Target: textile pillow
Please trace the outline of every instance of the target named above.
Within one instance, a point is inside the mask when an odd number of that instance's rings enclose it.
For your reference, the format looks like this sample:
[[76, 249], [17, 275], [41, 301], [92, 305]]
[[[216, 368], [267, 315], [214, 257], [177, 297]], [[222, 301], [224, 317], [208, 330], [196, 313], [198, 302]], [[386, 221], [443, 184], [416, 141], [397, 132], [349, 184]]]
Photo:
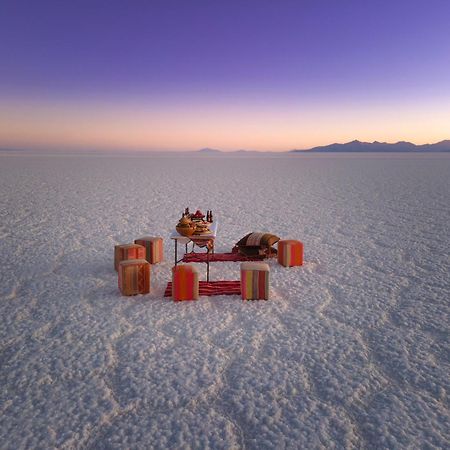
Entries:
[[237, 242], [236, 246], [241, 247], [259, 247], [261, 246], [270, 247], [280, 240], [278, 236], [268, 233], [262, 233], [255, 232], [245, 235], [241, 240]]

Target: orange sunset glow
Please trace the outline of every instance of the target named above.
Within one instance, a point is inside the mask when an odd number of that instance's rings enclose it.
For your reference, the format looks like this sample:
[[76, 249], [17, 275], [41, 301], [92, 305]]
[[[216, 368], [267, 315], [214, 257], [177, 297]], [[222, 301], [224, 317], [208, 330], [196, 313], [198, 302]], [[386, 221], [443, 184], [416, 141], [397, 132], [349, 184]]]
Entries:
[[0, 146], [15, 148], [83, 149], [142, 150], [194, 150], [207, 146], [225, 150], [248, 149], [264, 151], [284, 151], [292, 149], [305, 149], [334, 142], [345, 142], [356, 138], [366, 141], [383, 140], [388, 141], [407, 140], [418, 144], [442, 140], [447, 137], [450, 120], [450, 102], [422, 102], [421, 106], [382, 104], [360, 105], [316, 104], [312, 101], [300, 102], [272, 102], [269, 106], [257, 100], [252, 103], [210, 102], [190, 104], [186, 101], [170, 104], [146, 104], [141, 102], [109, 101], [94, 101], [23, 102], [13, 101], [0, 105]]

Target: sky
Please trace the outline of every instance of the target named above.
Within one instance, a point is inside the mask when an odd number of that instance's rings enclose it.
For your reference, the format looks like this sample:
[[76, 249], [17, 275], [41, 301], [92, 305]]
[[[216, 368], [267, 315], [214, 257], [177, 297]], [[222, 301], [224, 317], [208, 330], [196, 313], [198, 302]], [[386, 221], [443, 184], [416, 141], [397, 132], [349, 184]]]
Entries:
[[194, 150], [205, 147], [227, 150], [248, 149], [266, 151], [285, 151], [354, 140], [395, 142], [405, 140], [419, 144], [450, 139], [450, 2], [446, 0], [370, 0], [282, 0], [198, 1], [194, 0], [96, 1], [0, 0], [0, 148], [150, 150]]

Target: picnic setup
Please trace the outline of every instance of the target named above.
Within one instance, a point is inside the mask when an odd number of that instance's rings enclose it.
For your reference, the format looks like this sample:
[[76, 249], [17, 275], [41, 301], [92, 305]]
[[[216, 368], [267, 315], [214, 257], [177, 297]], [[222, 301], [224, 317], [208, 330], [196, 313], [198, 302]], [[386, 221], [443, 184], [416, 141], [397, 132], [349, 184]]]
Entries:
[[[174, 246], [174, 262], [171, 279], [168, 283], [163, 297], [171, 297], [174, 301], [197, 300], [201, 296], [228, 295], [239, 295], [244, 300], [269, 300], [269, 285], [270, 267], [264, 260], [276, 257], [278, 264], [286, 267], [303, 266], [303, 242], [292, 239], [281, 239], [272, 233], [254, 232], [248, 233], [233, 246], [230, 253], [215, 253], [215, 244], [219, 222], [213, 215], [212, 210], [208, 210], [206, 216], [199, 210], [192, 214], [187, 207], [169, 237]], [[164, 249], [163, 238], [158, 236], [146, 236], [135, 239], [133, 243], [116, 245], [114, 249], [114, 267], [118, 274], [118, 287], [123, 296], [151, 293], [151, 266], [164, 261]], [[240, 262], [240, 280], [210, 280], [210, 264], [217, 262]], [[206, 280], [201, 280], [200, 264], [206, 264]]]

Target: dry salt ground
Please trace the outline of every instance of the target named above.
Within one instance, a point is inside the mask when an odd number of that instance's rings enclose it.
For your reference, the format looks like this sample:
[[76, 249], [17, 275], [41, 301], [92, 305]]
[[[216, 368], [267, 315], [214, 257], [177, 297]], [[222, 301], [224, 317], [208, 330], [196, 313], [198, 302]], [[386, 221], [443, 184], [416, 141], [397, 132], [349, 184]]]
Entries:
[[[276, 157], [114, 156], [73, 156], [4, 154], [0, 156], [0, 448], [5, 449], [145, 449], [225, 449], [342, 448], [390, 449], [449, 448], [449, 380], [450, 158], [446, 156], [340, 156], [308, 155]], [[174, 248], [168, 237], [185, 206], [212, 210], [220, 225], [215, 251], [229, 251], [234, 243], [249, 231], [269, 231], [283, 238], [301, 239], [305, 245], [305, 266], [287, 269], [270, 260], [270, 302], [242, 302], [238, 296], [203, 297], [197, 302], [175, 303], [162, 297], [171, 272]], [[166, 261], [152, 268], [152, 293], [145, 296], [121, 297], [113, 264], [113, 246], [144, 235], [164, 236]], [[239, 263], [212, 263], [211, 279], [239, 279]]]

